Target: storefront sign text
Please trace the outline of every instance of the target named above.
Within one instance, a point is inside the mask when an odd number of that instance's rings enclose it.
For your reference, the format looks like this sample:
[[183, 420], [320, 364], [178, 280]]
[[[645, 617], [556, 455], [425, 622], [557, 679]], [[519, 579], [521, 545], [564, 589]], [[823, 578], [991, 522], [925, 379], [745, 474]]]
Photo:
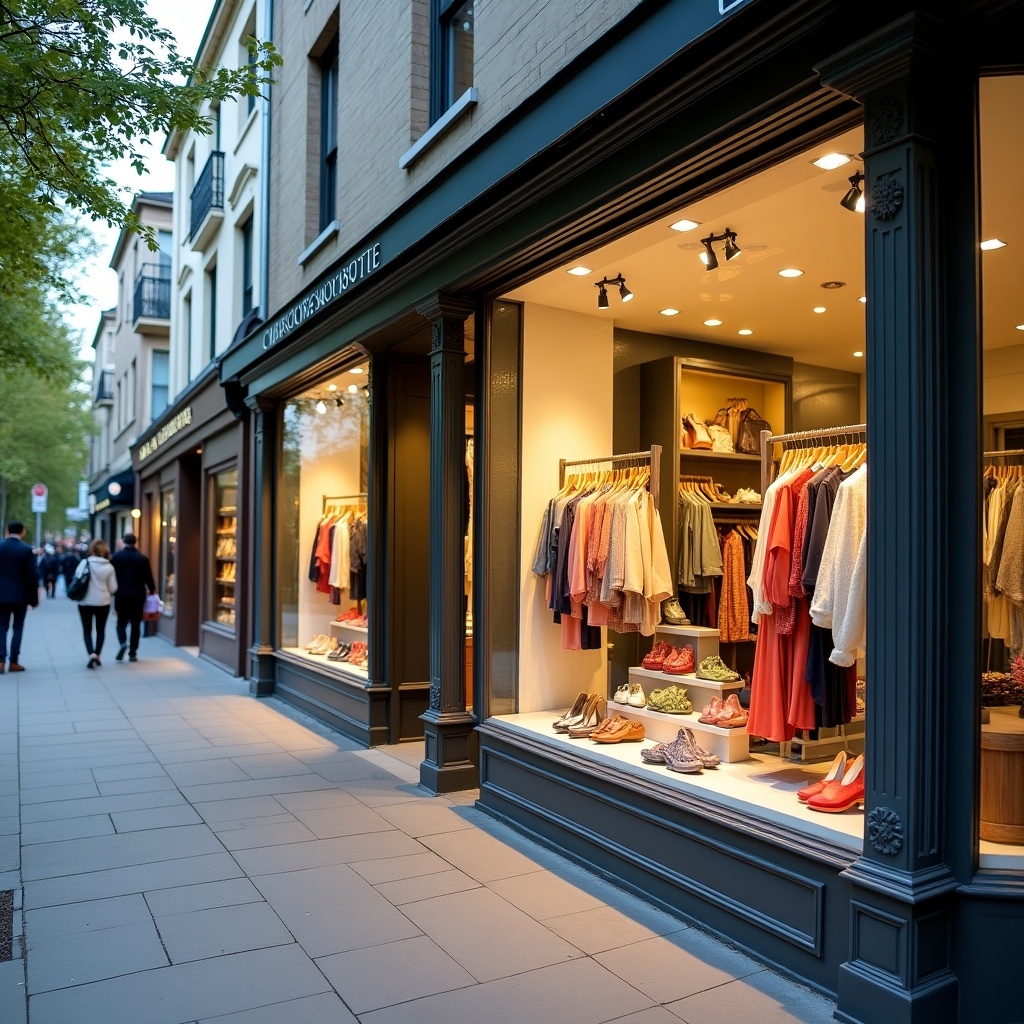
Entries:
[[332, 275], [290, 306], [283, 314], [272, 321], [263, 331], [263, 349], [267, 350], [280, 342], [310, 318], [342, 297], [350, 287], [362, 281], [379, 268], [381, 264], [380, 243], [376, 243], [365, 250], [345, 261]]
[[103, 511], [111, 505], [111, 500], [108, 498], [95, 503], [92, 512], [97, 513]]
[[140, 462], [144, 460], [156, 452], [161, 445], [165, 443], [183, 429], [191, 425], [192, 421], [192, 411], [190, 406], [184, 408], [170, 420], [159, 429], [153, 437], [141, 444], [138, 450], [138, 458]]

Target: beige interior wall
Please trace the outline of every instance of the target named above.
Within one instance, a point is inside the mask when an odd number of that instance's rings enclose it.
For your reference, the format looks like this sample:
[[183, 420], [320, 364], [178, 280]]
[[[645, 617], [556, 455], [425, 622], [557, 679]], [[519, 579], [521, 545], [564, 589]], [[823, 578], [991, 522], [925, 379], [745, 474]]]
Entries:
[[561, 648], [561, 627], [554, 624], [545, 596], [545, 580], [535, 575], [531, 568], [543, 513], [550, 498], [558, 491], [559, 459], [578, 459], [612, 455], [613, 324], [610, 319], [573, 313], [535, 304], [524, 305], [522, 388], [522, 512], [519, 696], [519, 711], [565, 708], [580, 690], [605, 692], [607, 685], [607, 659], [605, 651], [568, 651]]

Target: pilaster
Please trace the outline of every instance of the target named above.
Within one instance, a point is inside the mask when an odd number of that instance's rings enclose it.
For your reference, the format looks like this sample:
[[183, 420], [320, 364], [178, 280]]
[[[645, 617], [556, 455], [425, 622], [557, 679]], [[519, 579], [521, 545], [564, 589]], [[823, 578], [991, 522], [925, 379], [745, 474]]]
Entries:
[[275, 534], [274, 507], [277, 437], [277, 406], [255, 397], [249, 397], [245, 400], [252, 412], [251, 421], [253, 428], [253, 483], [254, 513], [252, 525], [252, 584], [254, 597], [252, 627], [253, 642], [249, 650], [249, 690], [253, 696], [269, 696], [275, 688], [274, 629], [274, 569], [273, 542]]
[[952, 35], [940, 20], [917, 11], [818, 65], [823, 83], [865, 104], [866, 277], [867, 281], [866, 364], [869, 452], [868, 527], [866, 825], [863, 855], [846, 874], [851, 886], [850, 958], [840, 970], [837, 1018], [905, 1022], [954, 1017], [959, 987], [951, 966], [954, 891], [970, 869], [971, 835], [975, 841], [978, 761], [976, 642], [980, 605], [978, 588], [980, 384], [977, 271], [974, 84], [954, 52]]
[[417, 308], [431, 323], [430, 526], [430, 707], [422, 717], [425, 724], [425, 757], [420, 770], [421, 784], [435, 793], [475, 787], [477, 772], [469, 757], [469, 745], [476, 718], [466, 710], [465, 695], [464, 519], [465, 513], [465, 321], [473, 312], [471, 303], [439, 292]]
[[[367, 596], [368, 686], [381, 686], [386, 676], [386, 645], [385, 528], [387, 509], [386, 477], [388, 462], [388, 358], [385, 353], [371, 357], [368, 375], [369, 415], [369, 465], [367, 507], [368, 530], [367, 535]], [[398, 742], [398, 736], [392, 735], [391, 742]]]

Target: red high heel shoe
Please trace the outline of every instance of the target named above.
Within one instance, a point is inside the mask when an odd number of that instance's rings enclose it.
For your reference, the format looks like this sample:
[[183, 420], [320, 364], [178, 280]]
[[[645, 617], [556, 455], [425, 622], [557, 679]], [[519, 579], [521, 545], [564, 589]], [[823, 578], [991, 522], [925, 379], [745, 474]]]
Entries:
[[820, 794], [827, 784], [841, 777], [846, 771], [848, 760], [848, 755], [846, 751], [839, 751], [826, 774], [822, 779], [807, 786], [797, 791], [797, 796], [800, 801], [806, 802], [813, 796]]
[[842, 781], [832, 781], [826, 784], [822, 791], [808, 799], [807, 806], [818, 811], [833, 813], [843, 812], [863, 802], [865, 797], [864, 766], [864, 755], [858, 755], [842, 777]]

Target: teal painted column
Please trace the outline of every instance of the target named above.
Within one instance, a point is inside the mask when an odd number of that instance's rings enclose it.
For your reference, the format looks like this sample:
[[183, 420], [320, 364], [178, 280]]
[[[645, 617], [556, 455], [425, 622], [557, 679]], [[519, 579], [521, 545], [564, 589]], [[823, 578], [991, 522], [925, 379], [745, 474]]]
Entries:
[[252, 621], [253, 641], [249, 651], [249, 690], [253, 696], [269, 696], [275, 689], [274, 629], [274, 563], [273, 559], [275, 478], [277, 459], [277, 405], [249, 396], [245, 401], [250, 410], [253, 433], [252, 457], [254, 512], [252, 524], [252, 545], [251, 574], [253, 599], [253, 614]]
[[952, 966], [955, 890], [969, 875], [977, 838], [979, 723], [980, 367], [978, 313], [974, 77], [956, 50], [956, 39], [942, 22], [920, 12], [908, 15], [819, 65], [823, 83], [864, 104], [867, 286], [868, 558], [866, 814], [863, 854], [846, 874], [851, 894], [850, 950], [837, 984], [839, 1020], [908, 1022], [957, 1019], [958, 985]]
[[470, 743], [476, 720], [466, 709], [465, 692], [464, 520], [465, 510], [465, 322], [474, 310], [470, 302], [437, 292], [416, 309], [431, 322], [430, 497], [430, 707], [422, 717], [425, 724], [425, 756], [420, 769], [421, 784], [433, 792], [447, 792], [476, 787], [479, 778], [470, 757]]

